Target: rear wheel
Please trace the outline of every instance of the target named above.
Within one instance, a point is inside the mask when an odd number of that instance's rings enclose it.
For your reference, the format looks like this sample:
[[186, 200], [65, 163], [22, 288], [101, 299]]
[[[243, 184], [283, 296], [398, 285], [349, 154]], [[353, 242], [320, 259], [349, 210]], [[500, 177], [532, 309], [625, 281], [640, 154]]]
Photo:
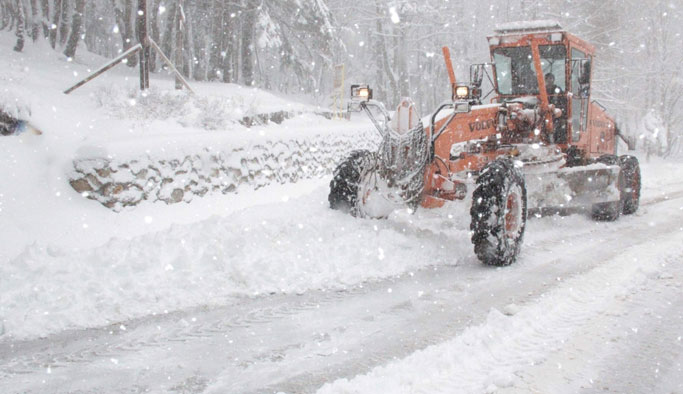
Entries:
[[473, 194], [472, 206], [470, 211], [471, 219], [472, 240], [476, 256], [485, 264], [497, 266], [507, 266], [515, 261], [521, 246], [527, 218], [527, 199], [525, 183], [522, 173], [514, 167], [512, 161], [505, 159], [499, 159], [490, 163], [482, 170], [477, 182], [477, 187]]
[[627, 215], [635, 213], [639, 206], [641, 182], [641, 174], [638, 159], [633, 156], [624, 155], [624, 156], [619, 157], [619, 164], [621, 168], [621, 172], [622, 176], [620, 186], [622, 209], [622, 214]]
[[338, 165], [333, 174], [333, 178], [330, 184], [330, 191], [328, 196], [328, 200], [332, 209], [344, 211], [356, 215], [357, 208], [359, 186], [362, 175], [365, 171], [374, 161], [374, 154], [366, 150], [358, 150], [352, 152], [343, 162]]

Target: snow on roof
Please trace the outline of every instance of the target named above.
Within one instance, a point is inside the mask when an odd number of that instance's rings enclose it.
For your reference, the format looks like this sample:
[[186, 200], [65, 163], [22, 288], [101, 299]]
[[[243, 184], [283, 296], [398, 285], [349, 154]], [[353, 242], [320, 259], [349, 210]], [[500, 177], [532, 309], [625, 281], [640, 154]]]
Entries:
[[494, 32], [501, 34], [511, 33], [528, 32], [551, 31], [562, 30], [561, 24], [555, 20], [535, 20], [531, 21], [523, 21], [503, 23], [496, 25]]

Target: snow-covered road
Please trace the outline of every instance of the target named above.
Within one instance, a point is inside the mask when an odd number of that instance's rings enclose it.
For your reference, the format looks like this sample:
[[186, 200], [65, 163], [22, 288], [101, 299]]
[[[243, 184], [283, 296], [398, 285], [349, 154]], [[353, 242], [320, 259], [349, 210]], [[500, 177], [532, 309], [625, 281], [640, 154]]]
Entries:
[[[208, 392], [212, 393], [311, 392], [335, 393], [422, 392], [680, 392], [683, 388], [683, 183], [670, 176], [645, 191], [639, 212], [612, 223], [597, 223], [584, 216], [534, 218], [529, 221], [522, 254], [517, 264], [499, 270], [481, 265], [472, 254], [464, 204], [452, 204], [440, 210], [418, 212], [414, 215], [395, 214], [387, 221], [358, 220], [326, 209], [326, 179], [303, 196], [281, 203], [272, 203], [129, 240], [120, 240], [89, 251], [66, 253], [47, 252], [38, 257], [57, 266], [67, 260], [80, 269], [93, 259], [115, 264], [127, 258], [144, 256], [165, 269], [171, 263], [173, 270], [184, 269], [202, 297], [217, 293], [212, 306], [190, 307], [168, 313], [143, 313], [153, 293], [140, 292], [140, 307], [128, 305], [135, 317], [107, 327], [59, 331], [44, 338], [0, 341], [0, 392]], [[235, 268], [228, 286], [242, 291], [221, 292], [220, 283], [192, 272], [191, 260], [206, 265], [220, 256], [240, 256], [248, 266]], [[103, 317], [127, 316], [127, 312], [107, 311], [107, 295], [95, 288], [95, 301], [83, 300], [79, 307], [104, 308]], [[164, 279], [140, 270], [142, 283], [121, 283], [130, 292]], [[55, 328], [64, 323], [87, 326], [84, 322], [65, 320], [57, 307]], [[203, 246], [195, 255], [180, 246], [181, 241]], [[227, 234], [241, 234], [220, 245], [211, 243]], [[279, 279], [289, 291], [283, 294], [276, 287]], [[175, 256], [175, 263], [164, 260], [163, 253]], [[85, 273], [86, 280], [103, 272]], [[48, 317], [27, 324], [50, 322]], [[183, 300], [172, 300], [173, 305], [183, 305]], [[327, 268], [317, 271], [320, 261]]]

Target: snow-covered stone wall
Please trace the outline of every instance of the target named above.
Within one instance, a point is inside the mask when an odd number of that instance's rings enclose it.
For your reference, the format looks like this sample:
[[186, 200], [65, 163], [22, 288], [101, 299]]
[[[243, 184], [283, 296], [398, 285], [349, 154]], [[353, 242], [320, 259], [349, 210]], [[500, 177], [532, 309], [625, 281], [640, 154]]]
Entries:
[[134, 206], [143, 201], [171, 203], [188, 202], [195, 198], [214, 193], [232, 193], [244, 186], [256, 189], [274, 183], [288, 183], [303, 179], [322, 176], [330, 173], [342, 159], [355, 149], [370, 149], [377, 145], [375, 133], [365, 131], [352, 133], [323, 133], [315, 135], [307, 134], [299, 137], [264, 139], [257, 141], [236, 141], [236, 145], [219, 149], [197, 146], [192, 153], [185, 152], [174, 157], [158, 157], [143, 153], [137, 157], [122, 159], [109, 157], [92, 157], [75, 159], [73, 163], [74, 169], [70, 176], [70, 184], [78, 192], [116, 211], [128, 206]]

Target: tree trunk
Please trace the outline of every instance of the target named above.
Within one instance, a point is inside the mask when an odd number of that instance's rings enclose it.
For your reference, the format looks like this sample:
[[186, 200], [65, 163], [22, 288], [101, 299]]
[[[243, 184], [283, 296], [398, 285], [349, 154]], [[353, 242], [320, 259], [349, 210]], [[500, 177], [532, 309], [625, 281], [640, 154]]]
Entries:
[[15, 4], [16, 6], [16, 33], [17, 41], [13, 51], [22, 52], [24, 45], [24, 41], [25, 31], [24, 33], [25, 25], [25, 12], [21, 0], [16, 0]]
[[[115, 0], [112, 0], [116, 21], [118, 26], [122, 41], [123, 50], [124, 52], [136, 44], [134, 42], [132, 19], [133, 11], [133, 5], [132, 0], [124, 0], [123, 6], [123, 10], [116, 6]], [[132, 54], [126, 58], [126, 64], [131, 68], [137, 66], [137, 54]]]
[[240, 42], [237, 34], [238, 30], [238, 19], [232, 14], [237, 12], [237, 10], [229, 7], [225, 9], [224, 21], [227, 21], [227, 29], [229, 33], [225, 35], [226, 42], [224, 46], [226, 49], [226, 55], [223, 60], [223, 81], [227, 83], [237, 82], [238, 76], [239, 46]]
[[[183, 52], [182, 74], [187, 78], [190, 78], [193, 66], [193, 54], [191, 44], [191, 37], [193, 33], [193, 27], [189, 20], [185, 20], [184, 25], [183, 23], [184, 29], [182, 36], [183, 46], [182, 44]], [[183, 13], [186, 13], [184, 4], [188, 4], [183, 2], [183, 8], [182, 6]], [[179, 65], [175, 66], [180, 70]]]
[[[152, 9], [150, 13], [151, 18], [150, 21], [150, 25], [151, 39], [158, 44], [160, 44], [160, 35], [159, 20], [158, 16], [161, 3], [161, 0], [154, 0], [152, 5]], [[150, 72], [156, 72], [157, 66], [157, 55], [156, 51], [151, 51], [149, 61], [149, 68]], [[167, 57], [171, 55], [170, 51], [165, 53]]]
[[222, 48], [224, 48], [225, 53], [220, 55], [222, 56], [221, 61], [222, 78], [224, 83], [229, 83], [234, 81], [234, 69], [233, 64], [236, 52], [235, 47], [236, 36], [235, 35], [235, 19], [231, 15], [231, 8], [226, 6], [223, 11], [223, 21]]
[[49, 13], [50, 9], [49, 0], [41, 0], [41, 18], [43, 33], [44, 38], [50, 38]]
[[8, 13], [8, 31], [12, 31], [15, 27], [16, 17], [15, 13], [14, 2], [10, 1], [9, 1], [5, 3]]
[[69, 0], [62, 0], [62, 10], [59, 27], [59, 40], [60, 46], [64, 46], [68, 37], [69, 29], [69, 21], [68, 17], [69, 5]]
[[[165, 28], [161, 43], [160, 44], [163, 51], [168, 57], [170, 54], [174, 53], [174, 39], [176, 20], [176, 15], [178, 7], [177, 2], [173, 2], [167, 5]], [[180, 67], [177, 63], [175, 67]]]
[[386, 99], [389, 99], [389, 94], [395, 97], [398, 93], [398, 87], [395, 75], [390, 65], [388, 53], [384, 36], [384, 29], [383, 29], [380, 17], [383, 14], [378, 3], [375, 1], [376, 14], [377, 12], [376, 26], [378, 34], [378, 45], [379, 51], [378, 56], [381, 60], [382, 69], [384, 70], [384, 74], [389, 84], [389, 88], [387, 92]]
[[242, 71], [242, 80], [245, 85], [252, 86], [254, 82], [254, 58], [253, 54], [255, 46], [254, 45], [254, 26], [256, 19], [257, 10], [253, 0], [246, 0], [246, 9], [242, 14], [242, 24], [241, 28], [242, 32], [241, 53]]
[[149, 88], [149, 60], [151, 48], [148, 40], [149, 36], [148, 31], [148, 11], [147, 0], [138, 0], [135, 27], [135, 37], [137, 38], [137, 42], [142, 45], [142, 50], [138, 51], [139, 59], [140, 85], [140, 90], [145, 90]]
[[74, 58], [80, 38], [82, 33], [83, 17], [85, 11], [85, 7], [86, 3], [85, 0], [75, 0], [75, 6], [74, 13], [72, 19], [72, 24], [71, 31], [69, 37], [67, 41], [66, 48], [64, 54], [69, 58]]
[[220, 2], [215, 2], [213, 6], [211, 21], [211, 40], [209, 44], [209, 58], [208, 79], [212, 81], [221, 79], [222, 70], [222, 61], [221, 54], [224, 53], [224, 36], [226, 33], [224, 29], [224, 9], [226, 6]]
[[5, 29], [9, 24], [10, 16], [10, 10], [9, 6], [5, 2], [1, 2], [0, 5], [0, 31]]
[[188, 23], [188, 29], [187, 33], [189, 37], [190, 44], [186, 47], [190, 53], [191, 69], [191, 75], [193, 79], [198, 81], [205, 80], [205, 76], [201, 61], [203, 55], [205, 42], [203, 39], [202, 24], [197, 14], [201, 11], [195, 9], [194, 17]]
[[[395, 61], [398, 63], [398, 74], [399, 100], [403, 97], [408, 97], [410, 94], [410, 83], [407, 62], [408, 53], [406, 33], [406, 29], [404, 25], [398, 27], [398, 32]], [[402, 24], [407, 22], [401, 21]]]
[[[184, 13], [182, 3], [181, 3], [176, 7], [177, 11], [175, 18], [172, 22], [175, 26], [176, 32], [176, 36], [174, 52], [175, 59], [174, 60], [175, 66], [177, 70], [184, 70], [184, 58], [183, 54], [184, 36], [184, 24], [183, 15]], [[176, 75], [175, 80], [175, 89], [180, 91], [183, 87], [182, 78]]]
[[59, 24], [61, 14], [62, 6], [62, 0], [54, 0], [54, 7], [53, 12], [52, 23], [50, 27], [50, 44], [54, 50], [55, 47], [56, 49], [57, 35], [58, 32], [57, 27]]
[[31, 37], [34, 42], [39, 38], [40, 29], [39, 16], [38, 0], [30, 0], [31, 12]]
[[[124, 43], [123, 43], [125, 51], [135, 45], [134, 31], [133, 20], [133, 14], [134, 8], [132, 0], [125, 0], [124, 7], [123, 18], [124, 16], [124, 27], [123, 31], [125, 32]], [[128, 58], [127, 65], [132, 68], [137, 66], [138, 62], [138, 56], [135, 54], [131, 54]]]

